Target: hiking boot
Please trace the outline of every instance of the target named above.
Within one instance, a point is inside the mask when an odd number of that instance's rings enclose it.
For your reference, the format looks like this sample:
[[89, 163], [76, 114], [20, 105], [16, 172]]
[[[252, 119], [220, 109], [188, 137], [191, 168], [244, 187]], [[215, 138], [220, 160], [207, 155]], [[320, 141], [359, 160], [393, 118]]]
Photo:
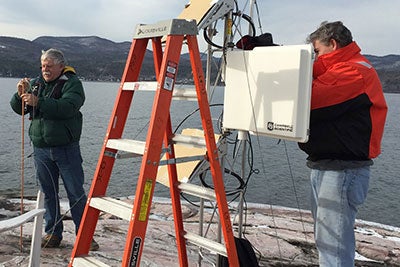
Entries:
[[93, 239], [90, 245], [90, 251], [97, 251], [99, 248], [99, 246], [97, 242]]
[[58, 248], [60, 246], [61, 240], [60, 238], [54, 235], [50, 234], [46, 234], [42, 239], [41, 246], [43, 248]]

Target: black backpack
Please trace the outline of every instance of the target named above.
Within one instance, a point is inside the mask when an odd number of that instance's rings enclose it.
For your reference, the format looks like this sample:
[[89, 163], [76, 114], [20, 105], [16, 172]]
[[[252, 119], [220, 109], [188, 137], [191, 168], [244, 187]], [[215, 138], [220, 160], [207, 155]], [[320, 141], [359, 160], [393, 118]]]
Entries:
[[[255, 253], [251, 244], [247, 239], [234, 237], [239, 261], [241, 267], [259, 267], [258, 261]], [[219, 257], [220, 266], [225, 267], [229, 267], [228, 258], [224, 256], [220, 256], [222, 257]]]
[[251, 50], [256, 47], [263, 46], [279, 46], [273, 42], [273, 38], [271, 33], [265, 33], [258, 36], [244, 35], [240, 40], [235, 43], [236, 47], [245, 50]]

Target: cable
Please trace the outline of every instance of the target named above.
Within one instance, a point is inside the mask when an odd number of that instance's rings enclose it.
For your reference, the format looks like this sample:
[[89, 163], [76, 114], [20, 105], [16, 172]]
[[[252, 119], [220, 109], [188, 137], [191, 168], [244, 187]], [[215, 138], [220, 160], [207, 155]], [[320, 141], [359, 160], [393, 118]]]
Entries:
[[[224, 168], [224, 173], [233, 176], [239, 183], [239, 184], [235, 189], [231, 190], [225, 190], [226, 196], [235, 194], [242, 189], [243, 189], [245, 184], [241, 176], [238, 174], [226, 168]], [[205, 179], [206, 171], [210, 170], [210, 168], [207, 168], [206, 170], [199, 174], [200, 181], [203, 186], [207, 188], [214, 189], [214, 186], [211, 185], [206, 182]]]
[[[176, 126], [174, 131], [172, 132], [175, 134], [185, 121], [191, 117], [193, 115], [201, 109], [199, 108], [197, 108], [190, 113]], [[209, 104], [209, 107], [222, 106], [224, 105], [222, 104]]]
[[[296, 187], [293, 173], [290, 160], [288, 153], [286, 142], [287, 141], [284, 141], [284, 145], [286, 157], [290, 174], [290, 175], [292, 182], [297, 207], [299, 214], [302, 227], [302, 228], [306, 242], [308, 242], [308, 240], [307, 236], [304, 222], [300, 206], [300, 204], [298, 196]], [[310, 259], [310, 262], [312, 262], [311, 255], [309, 255]]]
[[[250, 24], [252, 31], [252, 36], [254, 37], [256, 32], [254, 23], [253, 22], [250, 16], [247, 15], [240, 12], [235, 12], [231, 14], [235, 17], [243, 18], [245, 20]], [[215, 32], [215, 26], [214, 29], [209, 29], [209, 27], [207, 27], [203, 29], [203, 36], [206, 42], [212, 46], [220, 49], [224, 49], [224, 47], [213, 42], [210, 38], [208, 34], [208, 32], [209, 30], [213, 32]]]
[[[231, 170], [226, 168], [224, 168], [224, 172], [227, 174], [231, 175], [238, 180], [239, 184], [234, 190], [230, 190], [226, 191], [227, 196], [228, 195], [233, 195], [244, 189], [247, 185], [250, 177], [252, 173], [256, 173], [258, 172], [253, 169], [253, 164], [252, 160], [253, 156], [251, 141], [250, 143], [250, 148], [249, 152], [251, 156], [248, 157], [251, 162], [249, 162], [250, 170], [249, 174], [246, 179], [246, 181], [238, 174]], [[199, 111], [199, 107], [186, 116], [176, 127], [174, 131], [174, 133], [176, 133], [178, 129], [182, 126], [182, 124], [198, 111]], [[209, 168], [207, 169], [201, 173], [199, 175], [200, 180], [203, 185], [203, 186], [214, 189], [213, 188], [213, 186], [209, 185], [205, 180], [205, 174], [208, 169], [209, 171]], [[218, 125], [221, 126], [222, 124], [222, 112], [218, 120]], [[221, 104], [210, 104], [210, 107], [221, 106], [223, 105]], [[235, 144], [238, 142], [236, 137], [236, 142], [232, 142]], [[220, 132], [222, 132], [222, 128], [219, 128]], [[226, 136], [221, 137], [226, 139]], [[234, 150], [234, 155], [235, 153], [235, 148]]]

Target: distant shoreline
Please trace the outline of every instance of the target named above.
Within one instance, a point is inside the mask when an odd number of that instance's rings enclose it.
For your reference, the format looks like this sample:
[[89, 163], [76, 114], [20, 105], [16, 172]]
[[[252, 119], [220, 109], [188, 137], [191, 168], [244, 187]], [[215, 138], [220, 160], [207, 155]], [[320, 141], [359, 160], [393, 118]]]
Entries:
[[[118, 83], [121, 81], [119, 80], [98, 80], [86, 79], [82, 77], [79, 77], [82, 82], [92, 82], [109, 83]], [[387, 93], [391, 94], [400, 94], [400, 90], [398, 91], [387, 90], [383, 89], [383, 91], [386, 95]], [[5, 79], [20, 79], [25, 77], [5, 77], [0, 75], [0, 78]], [[178, 81], [177, 80], [176, 84], [183, 85], [193, 85], [193, 83], [186, 83]], [[224, 86], [222, 85], [217, 85], [222, 87]]]

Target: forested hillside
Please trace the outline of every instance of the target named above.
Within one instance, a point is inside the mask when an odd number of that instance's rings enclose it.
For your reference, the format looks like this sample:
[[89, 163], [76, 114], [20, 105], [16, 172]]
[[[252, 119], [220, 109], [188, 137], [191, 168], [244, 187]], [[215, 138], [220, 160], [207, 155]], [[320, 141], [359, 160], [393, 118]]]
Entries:
[[[121, 78], [131, 43], [127, 42], [118, 43], [105, 39], [94, 36], [80, 37], [54, 37], [44, 36], [31, 41], [19, 38], [5, 37], [0, 37], [0, 77], [33, 77], [39, 75], [40, 71], [40, 60], [41, 51], [53, 47], [57, 48], [62, 50], [69, 61], [69, 64], [75, 68], [80, 78], [84, 80], [105, 81], [117, 81]], [[400, 55], [388, 55], [383, 57], [370, 55], [366, 55], [376, 69], [380, 77], [385, 92], [400, 93]], [[188, 55], [182, 55], [178, 75], [179, 82], [192, 82], [192, 76], [189, 59]], [[152, 54], [149, 50], [145, 57], [142, 68], [140, 80], [154, 80], [154, 71]], [[217, 75], [216, 65], [213, 65], [213, 76]]]

